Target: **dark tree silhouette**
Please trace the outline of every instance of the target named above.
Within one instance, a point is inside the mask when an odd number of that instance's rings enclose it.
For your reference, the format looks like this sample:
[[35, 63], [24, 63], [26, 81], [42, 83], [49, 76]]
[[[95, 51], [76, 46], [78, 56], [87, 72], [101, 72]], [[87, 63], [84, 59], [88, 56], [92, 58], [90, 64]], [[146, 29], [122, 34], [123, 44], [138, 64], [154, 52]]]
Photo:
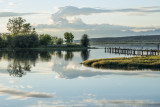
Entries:
[[86, 34], [84, 34], [81, 39], [81, 45], [85, 47], [88, 47], [89, 46], [89, 42], [88, 35]]

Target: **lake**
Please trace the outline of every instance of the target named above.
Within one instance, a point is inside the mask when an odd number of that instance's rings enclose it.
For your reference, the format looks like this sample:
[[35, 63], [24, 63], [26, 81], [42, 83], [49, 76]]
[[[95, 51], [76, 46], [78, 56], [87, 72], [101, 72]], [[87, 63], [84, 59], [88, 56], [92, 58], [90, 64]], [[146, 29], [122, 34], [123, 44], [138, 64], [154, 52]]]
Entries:
[[123, 47], [143, 49], [155, 49], [158, 47], [155, 45], [125, 45], [98, 45], [99, 49], [79, 50], [66, 50], [68, 51], [60, 50], [49, 50], [45, 51], [39, 50], [25, 50], [7, 51], [1, 50], [0, 53], [0, 106], [3, 107], [61, 107], [128, 107], [160, 107], [160, 84], [159, 86], [160, 78], [160, 71], [142, 70], [131, 71], [121, 70], [104, 70], [84, 67], [81, 63], [85, 60], [90, 59], [104, 58], [121, 57], [132, 57], [129, 55], [121, 55], [117, 54], [105, 53], [104, 47]]

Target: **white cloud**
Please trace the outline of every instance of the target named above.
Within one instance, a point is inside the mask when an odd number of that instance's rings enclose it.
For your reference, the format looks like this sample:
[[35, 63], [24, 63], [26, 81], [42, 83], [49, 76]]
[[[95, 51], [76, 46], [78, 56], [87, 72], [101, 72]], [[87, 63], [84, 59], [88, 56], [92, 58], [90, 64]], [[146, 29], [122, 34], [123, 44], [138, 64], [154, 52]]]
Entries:
[[[144, 34], [142, 35], [149, 34], [158, 34], [160, 33], [160, 29], [156, 28], [153, 28], [156, 30], [149, 29], [146, 27], [145, 29], [147, 30], [142, 30], [142, 32], [136, 32], [132, 29], [136, 29], [136, 27], [121, 26], [117, 25], [103, 24], [88, 24], [84, 23], [80, 16], [87, 16], [92, 14], [105, 13], [113, 13], [117, 12], [131, 14], [146, 14], [157, 13], [160, 11], [160, 7], [148, 7], [136, 8], [118, 9], [113, 10], [105, 9], [87, 8], [79, 8], [71, 6], [67, 6], [65, 7], [60, 7], [56, 13], [52, 14], [51, 20], [52, 18], [53, 23], [48, 25], [49, 24], [41, 24], [36, 26], [36, 28], [37, 28], [42, 31], [42, 30], [48, 33], [53, 33], [59, 35], [63, 35], [63, 33], [67, 31], [72, 32], [76, 35], [79, 35], [76, 37], [81, 37], [79, 36], [85, 33], [87, 33], [88, 35], [92, 35], [92, 37], [97, 37], [116, 36], [130, 36], [139, 35]], [[125, 33], [124, 31], [125, 29]]]
[[[16, 89], [3, 85], [4, 84], [0, 84], [0, 95], [8, 95], [8, 99], [7, 97], [8, 100], [11, 99], [24, 100], [32, 97], [33, 98], [48, 98], [55, 97], [55, 95], [48, 93], [34, 92], [29, 92], [17, 89]], [[24, 86], [21, 86], [22, 89]]]
[[10, 12], [0, 12], [0, 17], [9, 17], [20, 16], [29, 15], [38, 14], [42, 14], [40, 13], [22, 13]]

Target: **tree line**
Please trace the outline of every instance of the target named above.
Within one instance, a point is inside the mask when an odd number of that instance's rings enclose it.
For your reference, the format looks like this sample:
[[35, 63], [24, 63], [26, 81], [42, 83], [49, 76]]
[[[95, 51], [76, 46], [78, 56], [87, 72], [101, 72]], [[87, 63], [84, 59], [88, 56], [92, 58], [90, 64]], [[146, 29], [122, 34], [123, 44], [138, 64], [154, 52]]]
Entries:
[[[45, 46], [45, 47], [49, 45], [61, 45], [65, 43], [66, 45], [70, 45], [73, 44], [74, 36], [70, 31], [70, 33], [68, 32], [64, 33], [64, 41], [63, 38], [59, 38], [55, 36], [53, 36], [49, 34], [39, 34], [37, 33], [35, 28], [32, 28], [31, 24], [26, 22], [26, 20], [21, 17], [14, 17], [10, 19], [9, 20], [7, 24], [7, 30], [11, 33], [0, 33], [0, 48], [34, 48], [38, 47]], [[88, 47], [89, 45], [89, 39], [87, 34], [84, 34], [81, 39], [81, 44], [79, 44], [83, 47]]]

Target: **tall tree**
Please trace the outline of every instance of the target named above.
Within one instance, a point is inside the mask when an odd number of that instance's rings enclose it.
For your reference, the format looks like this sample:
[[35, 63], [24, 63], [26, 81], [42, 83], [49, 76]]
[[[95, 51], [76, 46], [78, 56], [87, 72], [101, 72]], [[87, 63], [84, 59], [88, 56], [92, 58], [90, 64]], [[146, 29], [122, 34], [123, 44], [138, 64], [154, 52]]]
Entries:
[[26, 23], [26, 20], [21, 17], [13, 17], [11, 20], [10, 18], [7, 24], [7, 30], [9, 31], [14, 35], [16, 35], [21, 34], [19, 35], [28, 34], [32, 34], [30, 33], [34, 34], [32, 33], [36, 34], [35, 29], [34, 27], [32, 30], [32, 25], [31, 27], [30, 23]]
[[24, 19], [21, 18], [23, 17], [15, 17], [17, 18], [13, 17], [11, 20], [10, 18], [7, 24], [7, 30], [14, 34], [15, 35], [19, 33], [20, 33], [21, 29], [22, 31], [23, 24], [27, 21]]
[[22, 29], [21, 29], [20, 33], [24, 34], [28, 34], [31, 33], [31, 29], [32, 25], [31, 27], [30, 23], [27, 23], [22, 25]]
[[74, 36], [71, 32], [69, 33], [70, 43], [72, 43], [73, 42]]
[[69, 32], [71, 33], [68, 32], [64, 33], [64, 38], [67, 40], [65, 41], [67, 44], [71, 44], [73, 42], [74, 36], [71, 32]]
[[89, 42], [88, 35], [86, 34], [84, 34], [81, 39], [81, 45], [85, 47], [88, 47], [89, 46]]
[[64, 34], [65, 41], [68, 45], [70, 42], [69, 33], [67, 32], [65, 33]]

